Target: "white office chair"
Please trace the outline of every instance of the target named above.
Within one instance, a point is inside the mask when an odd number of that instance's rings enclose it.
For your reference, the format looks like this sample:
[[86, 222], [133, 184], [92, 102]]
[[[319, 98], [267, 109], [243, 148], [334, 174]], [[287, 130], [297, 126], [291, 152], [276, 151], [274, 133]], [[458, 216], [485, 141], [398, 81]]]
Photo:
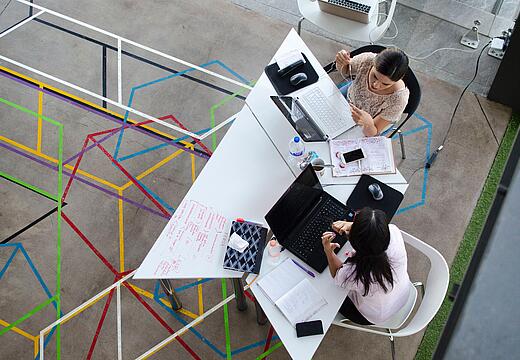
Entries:
[[[299, 10], [302, 16], [299, 21], [297, 31], [301, 36], [301, 25], [304, 19], [306, 19], [318, 27], [338, 36], [347, 38], [358, 41], [373, 43], [379, 40], [390, 26], [396, 7], [397, 0], [381, 0], [387, 4], [386, 17], [380, 25], [377, 24], [379, 16], [374, 16], [374, 19], [368, 24], [361, 23], [321, 11], [317, 0], [297, 0]], [[391, 1], [389, 8], [388, 1]]]
[[[394, 337], [403, 337], [412, 335], [424, 329], [433, 318], [439, 309], [443, 301], [448, 288], [449, 280], [449, 268], [444, 258], [436, 249], [405, 232], [401, 231], [405, 242], [427, 256], [430, 262], [430, 268], [425, 286], [421, 283], [410, 283], [410, 294], [406, 305], [396, 314], [390, 319], [383, 324], [364, 326], [353, 323], [338, 314], [332, 324], [345, 328], [372, 333], [389, 337], [391, 343], [392, 359], [395, 359], [395, 352]], [[416, 287], [422, 288], [422, 299], [417, 311], [408, 324], [403, 328], [400, 327], [407, 321], [413, 310], [417, 297]]]

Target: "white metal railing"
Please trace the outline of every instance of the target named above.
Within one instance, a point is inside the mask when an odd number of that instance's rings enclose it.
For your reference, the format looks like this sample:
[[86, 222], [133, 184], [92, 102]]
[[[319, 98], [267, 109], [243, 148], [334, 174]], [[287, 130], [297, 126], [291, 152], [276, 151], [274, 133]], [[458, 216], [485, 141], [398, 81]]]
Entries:
[[229, 119], [201, 135], [195, 133], [166, 122], [146, 113], [125, 105], [122, 102], [122, 66], [121, 62], [122, 48], [123, 44], [128, 44], [175, 62], [205, 73], [209, 75], [246, 89], [251, 90], [251, 86], [196, 65], [134, 41], [120, 36], [55, 11], [36, 4], [31, 3], [25, 0], [15, 0], [18, 2], [39, 10], [41, 11], [28, 18], [7, 31], [0, 35], [0, 38], [17, 29], [44, 13], [55, 16], [99, 33], [108, 36], [117, 40], [118, 77], [118, 88], [117, 101], [111, 99], [54, 76], [2, 55], [0, 55], [0, 59], [56, 82], [108, 103], [126, 111], [150, 120], [198, 140], [202, 140], [217, 131], [231, 120]]

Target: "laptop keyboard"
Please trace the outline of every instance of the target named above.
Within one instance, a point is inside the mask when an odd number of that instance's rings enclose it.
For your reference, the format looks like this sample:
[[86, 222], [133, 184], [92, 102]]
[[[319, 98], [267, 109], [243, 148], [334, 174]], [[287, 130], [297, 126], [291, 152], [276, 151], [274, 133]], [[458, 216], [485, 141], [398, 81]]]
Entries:
[[302, 231], [287, 244], [287, 248], [292, 252], [304, 260], [309, 259], [312, 253], [322, 248], [321, 236], [326, 231], [332, 231], [331, 225], [334, 221], [347, 219], [348, 211], [331, 199], [327, 198], [321, 208], [305, 226]]
[[326, 98], [323, 92], [318, 87], [314, 87], [313, 89], [306, 93], [301, 96], [305, 100], [305, 104], [311, 108], [313, 112], [319, 119], [322, 123], [324, 127], [322, 130], [327, 134], [332, 134], [344, 128], [345, 124], [343, 120], [340, 115], [335, 112], [328, 103]]

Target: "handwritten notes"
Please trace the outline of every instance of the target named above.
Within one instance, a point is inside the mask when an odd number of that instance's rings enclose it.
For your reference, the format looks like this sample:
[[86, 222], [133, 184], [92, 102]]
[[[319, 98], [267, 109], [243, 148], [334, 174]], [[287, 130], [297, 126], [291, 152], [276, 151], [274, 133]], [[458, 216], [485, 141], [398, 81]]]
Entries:
[[[354, 176], [364, 174], [382, 174], [395, 173], [396, 169], [392, 149], [391, 139], [380, 136], [378, 137], [369, 137], [353, 139], [331, 140], [330, 145], [331, 159], [334, 166], [333, 171], [333, 176]], [[362, 148], [365, 155], [364, 159], [347, 164], [343, 164], [340, 158], [340, 154], [351, 151], [358, 148]]]
[[223, 277], [232, 276], [237, 272], [225, 270], [226, 274], [219, 276], [216, 272], [221, 269], [229, 236], [230, 224], [225, 217], [220, 214], [214, 209], [194, 200], [185, 200], [178, 208], [139, 268], [134, 278], [185, 278], [208, 277]]

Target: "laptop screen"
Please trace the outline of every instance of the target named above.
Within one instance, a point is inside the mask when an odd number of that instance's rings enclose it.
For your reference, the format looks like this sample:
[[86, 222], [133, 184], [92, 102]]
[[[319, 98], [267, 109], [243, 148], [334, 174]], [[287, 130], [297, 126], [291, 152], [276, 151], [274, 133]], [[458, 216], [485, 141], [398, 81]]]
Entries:
[[325, 141], [327, 138], [314, 123], [305, 113], [300, 107], [293, 97], [287, 96], [271, 96], [271, 98], [278, 108], [304, 141], [310, 142], [317, 141]]
[[318, 202], [323, 191], [322, 187], [313, 168], [309, 165], [297, 178], [286, 191], [267, 214], [265, 218], [271, 229], [279, 241], [284, 241], [301, 220], [312, 208]]

